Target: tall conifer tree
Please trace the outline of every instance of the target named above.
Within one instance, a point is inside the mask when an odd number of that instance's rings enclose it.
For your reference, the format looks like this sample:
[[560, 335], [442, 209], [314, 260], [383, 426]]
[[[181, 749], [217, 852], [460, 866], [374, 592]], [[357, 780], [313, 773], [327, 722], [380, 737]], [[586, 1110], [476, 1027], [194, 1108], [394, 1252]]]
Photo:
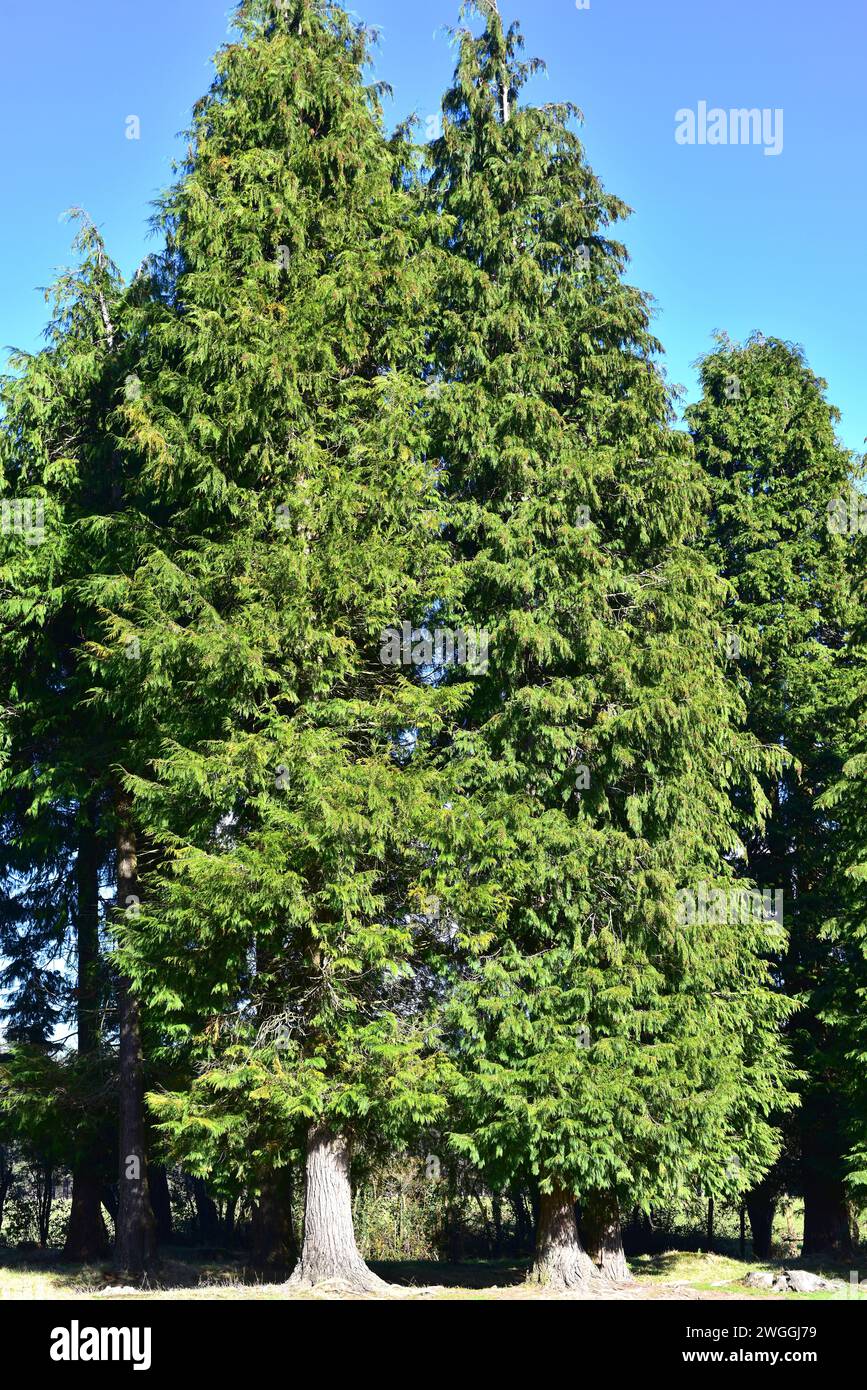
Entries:
[[[483, 0], [484, 34], [460, 31], [458, 72], [443, 105], [444, 133], [432, 146], [429, 204], [441, 227], [431, 392], [433, 454], [441, 459], [458, 598], [447, 610], [453, 626], [488, 630], [491, 652], [487, 674], [457, 673], [468, 704], [447, 756], [455, 839], [442, 843], [439, 871], [466, 916], [466, 890], [483, 879], [494, 891], [476, 906], [492, 935], [481, 956], [469, 955], [451, 1010], [462, 1122], [452, 1141], [497, 1182], [534, 1174], [542, 1190], [535, 1277], [551, 1284], [579, 1285], [595, 1271], [623, 1275], [618, 1204], [650, 1203], [698, 1182], [711, 1191], [734, 1190], [733, 1158], [745, 1174], [764, 1170], [776, 1151], [766, 1117], [786, 1072], [775, 1029], [785, 1007], [774, 997], [762, 957], [771, 923], [678, 913], [677, 891], [725, 879], [739, 842], [727, 791], [763, 760], [757, 745], [737, 732], [740, 704], [725, 678], [715, 622], [719, 582], [694, 545], [707, 498], [686, 437], [673, 431], [670, 397], [658, 368], [645, 297], [624, 282], [625, 252], [608, 230], [628, 210], [604, 189], [586, 162], [571, 107], [524, 105], [520, 93], [537, 65], [522, 63], [518, 27], [505, 30], [495, 3]], [[581, 1248], [574, 1215], [576, 1198], [588, 1214], [594, 1261]]]
[[867, 499], [859, 483], [865, 466], [862, 459], [851, 487], [832, 503], [828, 519], [834, 532], [847, 538], [856, 609], [850, 643], [840, 664], [839, 701], [843, 713], [837, 724], [835, 741], [843, 761], [841, 772], [821, 798], [820, 805], [833, 822], [834, 857], [829, 889], [833, 910], [825, 920], [821, 934], [826, 950], [826, 985], [819, 1023], [835, 1040], [839, 1063], [835, 1072], [845, 1094], [841, 1129], [849, 1147], [845, 1160], [845, 1172], [850, 1192], [862, 1201], [867, 1185], [867, 1029], [864, 1022], [867, 997], [867, 733], [867, 584]]
[[[423, 316], [428, 300], [422, 232], [405, 188], [405, 148], [383, 135], [377, 91], [363, 84], [368, 36], [325, 0], [249, 1], [238, 9], [239, 38], [219, 54], [214, 87], [197, 108], [187, 165], [163, 208], [170, 249], [138, 334], [148, 345], [141, 364], [142, 393], [125, 411], [146, 475], [167, 509], [166, 523], [149, 538], [149, 556], [114, 596], [115, 610], [141, 637], [141, 691], [163, 711], [162, 746], [149, 775], [124, 782], [165, 854], [155, 912], [146, 907], [129, 942], [128, 966], [169, 1029], [206, 1069], [214, 1092], [235, 1094], [239, 1127], [254, 1122], [247, 1098], [282, 1118], [283, 1138], [271, 1131], [271, 1165], [283, 1169], [301, 1137], [306, 1151], [305, 1229], [297, 1283], [339, 1278], [361, 1289], [376, 1284], [356, 1250], [351, 1214], [350, 1162], [356, 1143], [387, 1143], [438, 1110], [438, 1060], [425, 999], [438, 944], [418, 893], [426, 823], [440, 811], [421, 752], [449, 700], [398, 663], [382, 632], [392, 624], [416, 626], [449, 583], [434, 474], [426, 461]], [[232, 1124], [231, 1107], [198, 1105], [208, 1083], [194, 1097], [202, 1127]], [[178, 1100], [153, 1100], [168, 1135], [177, 1130]]]
[[[10, 513], [0, 605], [5, 743], [0, 790], [14, 840], [14, 857], [6, 869], [29, 875], [36, 894], [60, 907], [54, 938], [60, 955], [66, 932], [74, 937], [78, 971], [71, 999], [81, 1077], [101, 1091], [106, 1060], [101, 1035], [105, 975], [100, 966], [100, 885], [104, 864], [115, 859], [113, 840], [131, 833], [116, 780], [117, 766], [135, 765], [135, 730], [143, 726], [140, 710], [131, 724], [104, 719], [105, 681], [130, 678], [131, 653], [121, 632], [107, 628], [99, 599], [104, 578], [126, 568], [135, 552], [142, 504], [113, 417], [131, 387], [130, 348], [120, 325], [126, 292], [96, 227], [78, 212], [77, 267], [63, 274], [49, 295], [55, 308], [43, 351], [14, 360], [20, 375], [4, 381], [0, 454], [5, 488], [4, 516]], [[137, 1007], [121, 979], [114, 980], [119, 1012], [121, 1147], [118, 1258], [124, 1269], [138, 1270], [151, 1252], [149, 1203], [147, 1197]], [[74, 1159], [73, 1207], [66, 1252], [82, 1258], [98, 1254], [105, 1239], [99, 1203], [105, 1175], [88, 1130], [88, 1105], [81, 1104], [83, 1136]], [[16, 902], [34, 927], [33, 894]]]
[[826, 383], [814, 375], [799, 348], [757, 335], [741, 346], [721, 337], [717, 349], [701, 361], [702, 400], [688, 413], [696, 450], [712, 489], [711, 542], [715, 559], [731, 587], [726, 612], [731, 669], [747, 706], [749, 729], [765, 744], [779, 746], [789, 755], [784, 766], [764, 782], [772, 812], [763, 827], [751, 833], [745, 820], [741, 830], [748, 852], [741, 871], [764, 889], [783, 893], [789, 944], [775, 959], [781, 986], [804, 1005], [791, 1024], [796, 1062], [805, 1074], [801, 1103], [789, 1126], [786, 1168], [748, 1198], [755, 1245], [767, 1256], [775, 1193], [784, 1181], [800, 1190], [805, 1202], [804, 1254], [848, 1253], [851, 1221], [845, 1185], [846, 1067], [837, 1033], [823, 1018], [833, 993], [836, 954], [824, 928], [834, 914], [839, 847], [833, 818], [819, 805], [823, 794], [840, 775], [840, 738], [845, 716], [843, 677], [852, 615], [848, 569], [852, 456], [834, 437], [838, 413], [825, 399]]

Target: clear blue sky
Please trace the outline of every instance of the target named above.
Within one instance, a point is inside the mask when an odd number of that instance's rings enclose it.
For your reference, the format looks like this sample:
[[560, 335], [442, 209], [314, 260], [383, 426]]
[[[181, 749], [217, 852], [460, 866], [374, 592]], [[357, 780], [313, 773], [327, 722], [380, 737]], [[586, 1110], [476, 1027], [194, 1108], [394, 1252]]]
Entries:
[[[586, 115], [585, 138], [591, 160], [607, 186], [636, 209], [623, 234], [633, 256], [632, 279], [656, 297], [670, 378], [695, 390], [691, 365], [717, 327], [741, 338], [754, 329], [800, 342], [844, 414], [840, 432], [848, 446], [861, 451], [867, 431], [865, 392], [867, 312], [867, 107], [863, 98], [867, 5], [861, 0], [592, 0], [585, 11], [572, 0], [501, 0], [503, 13], [522, 20], [529, 54], [547, 59], [549, 74], [533, 86], [537, 100], [572, 99]], [[208, 87], [211, 54], [227, 36], [230, 0], [5, 0], [0, 15], [0, 153], [4, 205], [0, 228], [0, 345], [36, 346], [45, 310], [37, 290], [68, 257], [69, 227], [57, 219], [66, 207], [81, 203], [103, 227], [115, 257], [128, 274], [148, 249], [149, 203], [169, 178], [169, 163], [194, 101]], [[383, 30], [376, 71], [395, 88], [388, 115], [393, 123], [414, 108], [424, 118], [436, 112], [454, 62], [444, 27], [456, 21], [460, 0], [354, 0], [353, 11]], [[703, 101], [710, 107], [783, 108], [784, 147], [779, 157], [767, 157], [759, 146], [681, 146], [674, 141], [675, 113]], [[126, 140], [126, 119], [140, 117], [141, 140]]]

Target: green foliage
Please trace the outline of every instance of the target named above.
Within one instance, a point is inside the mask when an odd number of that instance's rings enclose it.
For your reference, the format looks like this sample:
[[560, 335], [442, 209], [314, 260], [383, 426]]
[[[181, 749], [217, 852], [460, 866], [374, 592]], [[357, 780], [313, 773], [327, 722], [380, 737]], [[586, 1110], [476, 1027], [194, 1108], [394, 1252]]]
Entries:
[[74, 1168], [80, 1159], [97, 1154], [100, 1173], [106, 1182], [115, 1171], [115, 1081], [110, 1057], [80, 1058], [74, 1053], [21, 1045], [0, 1066], [0, 1132], [32, 1158], [51, 1167]]
[[307, 4], [275, 20], [270, 6], [242, 6], [242, 40], [222, 50], [212, 91], [197, 107], [189, 159], [162, 209], [170, 254], [155, 270], [157, 293], [130, 321], [143, 344], [140, 396], [122, 411], [132, 446], [164, 519], [149, 528], [140, 564], [117, 581], [110, 597], [115, 623], [136, 632], [142, 654], [134, 687], [111, 692], [122, 719], [133, 702], [157, 711], [161, 731], [146, 772], [125, 779], [143, 823], [162, 855], [122, 957], [172, 1045], [204, 1069], [188, 1096], [154, 1097], [154, 1107], [174, 1144], [193, 1128], [210, 1142], [186, 1151], [202, 1172], [223, 1151], [234, 1173], [250, 1130], [255, 1148], [284, 1154], [300, 1121], [326, 1115], [339, 1127], [389, 1140], [438, 1113], [440, 1060], [428, 1002], [439, 943], [417, 905], [427, 822], [442, 815], [439, 794], [421, 752], [456, 701], [379, 660], [383, 627], [423, 619], [430, 596], [449, 585], [435, 472], [426, 459], [425, 395], [415, 364], [423, 352], [428, 262], [401, 174], [410, 152], [383, 137], [377, 98], [362, 82], [366, 37], [330, 5]]
[[849, 643], [853, 614], [849, 566], [851, 539], [834, 520], [853, 487], [857, 460], [835, 440], [837, 413], [825, 400], [826, 383], [814, 375], [799, 348], [757, 334], [742, 346], [720, 337], [716, 349], [701, 362], [703, 398], [689, 413], [690, 428], [711, 488], [710, 550], [730, 586], [724, 619], [736, 639], [732, 672], [747, 707], [747, 727], [764, 743], [786, 750], [786, 763], [763, 781], [771, 812], [761, 829], [742, 828], [747, 853], [741, 869], [751, 880], [783, 892], [789, 944], [774, 954], [778, 985], [803, 1006], [790, 1027], [796, 1061], [803, 1074], [803, 1103], [790, 1139], [801, 1165], [798, 1183], [841, 1178], [846, 1115], [845, 1040], [832, 1019], [843, 960], [828, 929], [840, 899], [840, 827], [826, 811], [828, 789], [840, 779], [853, 654]]
[[739, 842], [731, 795], [744, 786], [761, 813], [763, 749], [737, 729], [743, 706], [724, 674], [717, 614], [723, 590], [697, 542], [708, 497], [688, 439], [672, 428], [672, 404], [658, 367], [645, 297], [623, 280], [626, 253], [608, 230], [628, 210], [604, 191], [586, 162], [571, 108], [518, 104], [530, 66], [518, 61], [521, 38], [488, 5], [482, 38], [462, 30], [455, 84], [443, 102], [444, 134], [431, 148], [427, 201], [438, 215], [437, 312], [433, 341], [432, 451], [443, 460], [447, 517], [455, 567], [451, 621], [490, 632], [489, 673], [455, 683], [470, 696], [443, 758], [451, 822], [438, 843], [437, 886], [459, 922], [479, 912], [492, 934], [479, 957], [471, 949], [448, 1007], [460, 1117], [452, 1143], [500, 1182], [522, 1171], [580, 1194], [615, 1189], [624, 1201], [646, 1203], [677, 1192], [698, 1171], [712, 1190], [727, 1190], [730, 1159], [740, 1156], [742, 1179], [766, 1166], [775, 1151], [767, 1114], [785, 1099], [786, 1064], [776, 1033], [787, 1006], [774, 996], [764, 956], [769, 944], [766, 923], [681, 925], [677, 919], [676, 890], [728, 877]]
[[829, 886], [834, 906], [821, 927], [821, 943], [828, 962], [820, 1022], [836, 1044], [836, 1075], [845, 1099], [845, 1137], [850, 1147], [846, 1167], [849, 1182], [861, 1197], [867, 1185], [867, 1036], [864, 1023], [867, 994], [867, 766], [867, 742], [864, 735], [867, 704], [867, 649], [865, 645], [865, 542], [863, 530], [856, 530], [850, 541], [851, 568], [856, 609], [851, 639], [846, 651], [842, 680], [847, 697], [835, 744], [844, 760], [838, 775], [823, 794], [818, 804], [832, 819], [835, 830], [835, 854]]
[[[855, 462], [834, 440], [834, 413], [800, 352], [775, 340], [720, 344], [702, 363], [703, 398], [678, 431], [645, 295], [627, 282], [627, 251], [613, 233], [628, 211], [588, 166], [572, 106], [525, 104], [521, 33], [480, 0], [485, 32], [457, 31], [458, 69], [443, 104], [444, 132], [420, 158], [405, 131], [386, 137], [378, 87], [366, 81], [370, 36], [330, 0], [243, 0], [156, 221], [166, 245], [125, 287], [94, 226], [80, 218], [77, 267], [59, 280], [44, 350], [19, 356], [0, 388], [0, 501], [38, 505], [39, 543], [19, 527], [0, 536], [0, 951], [14, 1054], [0, 1070], [2, 1132], [55, 1164], [110, 1153], [111, 1063], [103, 1037], [80, 1058], [46, 1046], [77, 1002], [56, 962], [69, 950], [83, 906], [72, 883], [87, 834], [104, 878], [121, 802], [137, 836], [141, 898], [114, 919], [114, 962], [145, 1000], [151, 1110], [160, 1151], [229, 1202], [256, 1199], [275, 1172], [299, 1165], [309, 1122], [324, 1121], [358, 1141], [361, 1240], [372, 1255], [391, 1248], [394, 1202], [417, 1213], [393, 1238], [416, 1259], [442, 1242], [434, 1191], [408, 1166], [375, 1171], [420, 1131], [449, 1137], [452, 1164], [501, 1192], [564, 1186], [581, 1199], [603, 1190], [627, 1208], [690, 1203], [699, 1189], [731, 1204], [776, 1161], [795, 1078], [782, 1034], [797, 999], [808, 1008], [788, 1029], [814, 1101], [831, 1086], [863, 1181], [865, 782], [863, 643], [852, 645], [851, 573], [862, 553], [828, 526], [828, 506], [850, 486]], [[684, 893], [748, 884], [784, 889], [788, 936], [766, 920], [683, 915]], [[388, 665], [384, 630], [481, 634], [487, 662]], [[447, 1211], [473, 1199], [486, 1233], [501, 1220], [500, 1197], [448, 1190]], [[106, 1006], [108, 970], [87, 1007]]]
[[123, 730], [106, 725], [95, 709], [93, 682], [101, 677], [98, 654], [106, 649], [102, 613], [83, 595], [83, 587], [124, 564], [131, 534], [115, 514], [124, 481], [111, 421], [126, 369], [117, 324], [124, 289], [96, 228], [78, 212], [79, 229], [73, 245], [80, 261], [47, 293], [53, 310], [43, 350], [13, 357], [14, 374], [0, 382], [0, 499], [22, 525], [4, 526], [0, 541], [0, 852], [0, 952], [5, 958], [3, 984], [12, 994], [6, 1013], [9, 1036], [34, 1043], [49, 1041], [56, 1024], [72, 1016], [74, 1002], [63, 975], [54, 966], [73, 940], [76, 905], [74, 865], [82, 827], [105, 799]]

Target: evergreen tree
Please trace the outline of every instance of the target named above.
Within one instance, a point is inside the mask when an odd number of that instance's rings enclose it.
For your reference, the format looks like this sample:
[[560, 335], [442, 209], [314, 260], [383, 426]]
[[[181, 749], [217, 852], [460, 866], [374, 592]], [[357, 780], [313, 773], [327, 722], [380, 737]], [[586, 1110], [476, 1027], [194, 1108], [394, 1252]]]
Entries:
[[833, 819], [820, 806], [820, 797], [841, 772], [838, 730], [843, 724], [843, 670], [851, 613], [845, 526], [834, 524], [839, 508], [847, 508], [854, 459], [835, 439], [836, 412], [825, 400], [826, 384], [812, 373], [799, 348], [757, 334], [741, 347], [721, 335], [716, 349], [701, 361], [702, 399], [688, 414], [696, 451], [712, 489], [711, 546], [731, 591], [725, 614], [732, 671], [747, 707], [747, 726], [762, 743], [786, 750], [786, 764], [763, 783], [772, 811], [760, 831], [740, 825], [747, 852], [741, 871], [762, 888], [783, 894], [789, 944], [773, 956], [780, 987], [803, 1005], [790, 1027], [796, 1065], [805, 1073], [801, 1105], [789, 1125], [787, 1163], [777, 1179], [750, 1196], [755, 1248], [767, 1255], [775, 1191], [786, 1176], [805, 1199], [804, 1255], [849, 1251], [851, 1222], [845, 1185], [846, 1067], [837, 1031], [822, 1019], [834, 993], [835, 951], [823, 928], [835, 911], [835, 866], [839, 852]]
[[293, 1223], [294, 1175], [299, 1162], [305, 1158], [305, 1128], [292, 1101], [285, 1105], [283, 1092], [274, 1082], [285, 1062], [274, 1022], [262, 1037], [212, 1048], [208, 1063], [196, 1074], [180, 1078], [174, 1087], [153, 1094], [150, 1098], [167, 1155], [196, 1180], [206, 1180], [214, 1194], [228, 1203], [243, 1203], [251, 1207], [254, 1263], [261, 1268], [282, 1272], [291, 1269], [299, 1258]]
[[152, 1102], [169, 1139], [190, 1120], [233, 1144], [229, 1125], [262, 1135], [256, 1187], [302, 1143], [307, 1153], [304, 1243], [295, 1279], [303, 1283], [339, 1278], [361, 1289], [376, 1283], [357, 1253], [351, 1219], [350, 1163], [354, 1146], [392, 1142], [441, 1108], [437, 1077], [441, 1064], [427, 1002], [441, 944], [419, 897], [427, 823], [441, 810], [423, 749], [460, 693], [444, 695], [392, 659], [389, 626], [421, 623], [431, 599], [449, 588], [435, 473], [426, 462], [426, 398], [420, 371], [427, 292], [423, 233], [405, 186], [407, 150], [383, 135], [377, 91], [362, 82], [369, 38], [339, 8], [317, 0], [249, 1], [238, 12], [239, 37], [219, 54], [214, 87], [197, 107], [187, 164], [162, 209], [169, 247], [134, 335], [143, 343], [141, 396], [124, 408], [143, 472], [166, 514], [147, 536], [147, 554], [111, 596], [112, 611], [140, 640], [139, 688], [115, 689], [120, 719], [136, 699], [161, 710], [160, 748], [147, 775], [129, 775], [123, 784], [163, 856], [151, 901], [127, 937], [126, 964], [180, 1052], [205, 1070], [191, 1094]]
[[[81, 213], [74, 246], [80, 261], [48, 292], [54, 309], [44, 350], [12, 359], [18, 374], [4, 381], [0, 458], [4, 490], [4, 558], [0, 594], [2, 634], [3, 731], [0, 800], [9, 835], [3, 869], [10, 892], [11, 914], [33, 970], [41, 969], [44, 1000], [54, 1023], [71, 1016], [76, 1026], [81, 1077], [103, 1079], [102, 1015], [107, 980], [101, 965], [100, 889], [104, 865], [113, 859], [113, 841], [129, 837], [128, 813], [117, 782], [117, 766], [135, 765], [137, 732], [147, 720], [142, 709], [125, 723], [105, 720], [105, 681], [131, 684], [132, 650], [122, 632], [107, 630], [99, 593], [106, 579], [124, 570], [136, 549], [142, 502], [113, 422], [117, 407], [132, 389], [131, 350], [120, 325], [126, 293], [97, 228]], [[118, 1258], [124, 1269], [137, 1270], [150, 1254], [151, 1221], [147, 1193], [136, 1006], [121, 978], [115, 980], [120, 1020], [121, 1181], [118, 1226]], [[77, 1152], [68, 1254], [83, 1258], [99, 1252], [105, 1238], [100, 1209], [101, 1163], [89, 1144], [80, 1143]], [[62, 955], [68, 940], [75, 941], [77, 968], [74, 989], [64, 990], [46, 957]], [[126, 902], [126, 880], [120, 881], [120, 903]], [[51, 1040], [46, 1014], [43, 1040]]]
[[456, 597], [443, 607], [452, 626], [489, 633], [488, 671], [458, 669], [451, 680], [467, 702], [444, 759], [452, 823], [437, 844], [440, 892], [458, 920], [475, 921], [450, 1011], [461, 1120], [452, 1141], [499, 1185], [525, 1173], [542, 1185], [535, 1279], [577, 1285], [595, 1272], [575, 1229], [574, 1202], [580, 1200], [593, 1233], [594, 1258], [606, 1273], [623, 1274], [617, 1207], [650, 1203], [700, 1182], [710, 1192], [733, 1191], [774, 1159], [774, 1135], [765, 1117], [781, 1095], [786, 1068], [776, 1034], [786, 1006], [773, 994], [763, 957], [773, 923], [680, 911], [677, 893], [726, 882], [739, 843], [728, 792], [737, 781], [751, 787], [758, 812], [764, 804], [753, 774], [764, 758], [757, 744], [737, 731], [741, 707], [723, 672], [718, 624], [719, 581], [695, 544], [707, 498], [686, 437], [675, 432], [644, 296], [624, 282], [625, 252], [608, 230], [628, 209], [605, 191], [585, 160], [571, 107], [522, 105], [521, 90], [538, 65], [521, 62], [519, 30], [505, 30], [493, 0], [483, 0], [484, 35], [462, 31], [455, 83], [443, 102], [444, 134], [432, 145], [428, 202], [441, 227], [431, 387], [432, 456], [441, 459]]
[[833, 820], [835, 855], [828, 886], [833, 903], [832, 914], [825, 920], [820, 937], [826, 953], [824, 1003], [818, 1021], [826, 1037], [835, 1039], [835, 1075], [845, 1099], [841, 1121], [835, 1126], [835, 1134], [843, 1134], [849, 1148], [845, 1158], [845, 1173], [852, 1195], [861, 1200], [867, 1185], [867, 1079], [864, 1010], [867, 988], [867, 751], [865, 712], [867, 705], [867, 625], [865, 621], [864, 588], [867, 555], [864, 494], [856, 487], [835, 501], [828, 519], [836, 533], [848, 537], [852, 559], [853, 591], [857, 606], [851, 642], [843, 668], [841, 699], [844, 709], [835, 742], [845, 760], [839, 776], [823, 795], [819, 804]]

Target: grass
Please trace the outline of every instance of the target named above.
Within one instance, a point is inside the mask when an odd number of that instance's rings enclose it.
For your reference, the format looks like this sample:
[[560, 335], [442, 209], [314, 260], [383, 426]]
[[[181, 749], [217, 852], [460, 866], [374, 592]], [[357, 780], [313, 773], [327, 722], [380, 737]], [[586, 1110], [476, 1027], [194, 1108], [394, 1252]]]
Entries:
[[767, 1262], [746, 1260], [715, 1254], [671, 1251], [660, 1254], [634, 1257], [630, 1262], [633, 1273], [640, 1283], [652, 1286], [656, 1282], [682, 1284], [702, 1293], [722, 1288], [743, 1298], [771, 1298], [787, 1301], [832, 1300], [839, 1301], [842, 1293], [825, 1291], [808, 1294], [772, 1294], [745, 1286], [742, 1282], [750, 1272], [780, 1272], [785, 1268], [804, 1269], [828, 1279], [842, 1282], [846, 1287], [841, 1297], [855, 1301], [867, 1300], [867, 1288], [852, 1289], [849, 1285], [851, 1266], [807, 1260], [798, 1257], [782, 1261]]
[[[119, 1283], [108, 1265], [68, 1266], [58, 1260], [56, 1252], [18, 1252], [0, 1249], [0, 1300], [121, 1300], [125, 1297], [150, 1300], [209, 1300], [280, 1301], [290, 1296], [283, 1284], [261, 1282], [232, 1257], [205, 1259], [191, 1251], [171, 1250], [141, 1290], [125, 1295], [105, 1292]], [[758, 1298], [777, 1301], [866, 1300], [867, 1288], [851, 1289], [848, 1268], [789, 1261], [790, 1267], [804, 1268], [844, 1282], [841, 1290], [804, 1295], [774, 1294], [745, 1287], [742, 1281], [750, 1271], [783, 1269], [782, 1264], [764, 1264], [721, 1255], [674, 1251], [633, 1258], [631, 1265], [636, 1283], [594, 1295], [628, 1300]], [[418, 1263], [374, 1264], [377, 1274], [401, 1290], [396, 1297], [429, 1301], [487, 1301], [557, 1297], [525, 1285], [526, 1261], [502, 1260], [462, 1264]], [[324, 1293], [291, 1293], [291, 1298], [339, 1297], [338, 1290]]]

